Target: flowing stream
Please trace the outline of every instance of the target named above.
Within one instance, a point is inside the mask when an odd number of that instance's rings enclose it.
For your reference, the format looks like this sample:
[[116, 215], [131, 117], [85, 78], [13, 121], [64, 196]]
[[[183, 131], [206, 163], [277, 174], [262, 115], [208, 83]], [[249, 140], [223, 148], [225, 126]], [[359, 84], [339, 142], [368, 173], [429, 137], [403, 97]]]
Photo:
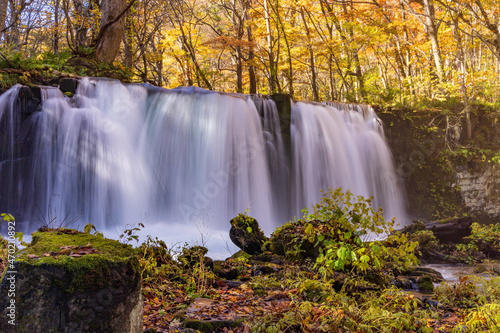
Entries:
[[301, 218], [301, 209], [320, 201], [321, 189], [341, 187], [359, 195], [374, 197], [373, 206], [383, 208], [385, 217], [396, 217], [402, 224], [406, 220], [404, 195], [399, 186], [391, 154], [385, 140], [380, 122], [370, 107], [358, 105], [292, 102], [291, 125], [281, 123], [274, 101], [265, 97], [211, 92], [199, 88], [187, 87], [168, 90], [147, 85], [125, 85], [113, 80], [83, 78], [80, 83], [76, 95], [70, 99], [54, 88], [42, 88], [42, 105], [40, 110], [22, 119], [16, 100], [20, 86], [15, 86], [0, 96], [0, 210], [12, 213], [32, 231], [40, 221], [48, 222], [56, 216], [59, 223], [80, 217], [77, 223], [80, 228], [89, 221], [98, 228], [122, 230], [126, 225], [142, 221], [151, 235], [177, 235], [181, 238], [196, 231], [221, 230], [227, 234], [230, 218], [246, 210], [259, 221], [262, 229], [268, 234], [275, 228], [295, 216]]

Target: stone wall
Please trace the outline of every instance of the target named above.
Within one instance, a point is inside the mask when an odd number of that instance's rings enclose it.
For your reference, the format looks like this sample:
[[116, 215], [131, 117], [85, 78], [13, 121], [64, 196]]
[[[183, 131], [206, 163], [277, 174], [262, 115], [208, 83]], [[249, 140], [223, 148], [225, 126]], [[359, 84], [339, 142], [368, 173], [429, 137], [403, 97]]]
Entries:
[[407, 109], [394, 109], [390, 110], [378, 110], [378, 114], [384, 123], [387, 138], [392, 150], [399, 174], [405, 186], [409, 211], [412, 218], [429, 220], [463, 216], [472, 214], [476, 220], [488, 223], [497, 221], [500, 216], [500, 166], [493, 157], [500, 152], [500, 132], [497, 124], [500, 114], [491, 110], [477, 110], [472, 115], [473, 137], [470, 141], [465, 138], [464, 127], [458, 114], [436, 110], [418, 111]]
[[464, 166], [457, 168], [457, 174], [456, 185], [460, 187], [460, 191], [465, 204], [472, 211], [481, 213], [494, 218], [500, 217], [500, 165], [494, 165], [487, 168], [483, 171], [470, 170]]

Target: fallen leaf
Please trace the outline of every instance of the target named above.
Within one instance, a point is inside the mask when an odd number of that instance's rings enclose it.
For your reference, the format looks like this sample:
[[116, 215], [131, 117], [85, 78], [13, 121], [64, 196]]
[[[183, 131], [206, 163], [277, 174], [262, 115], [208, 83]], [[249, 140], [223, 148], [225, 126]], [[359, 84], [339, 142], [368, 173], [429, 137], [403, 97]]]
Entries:
[[59, 252], [60, 255], [65, 254], [67, 254], [71, 252], [71, 249], [69, 248], [65, 248]]

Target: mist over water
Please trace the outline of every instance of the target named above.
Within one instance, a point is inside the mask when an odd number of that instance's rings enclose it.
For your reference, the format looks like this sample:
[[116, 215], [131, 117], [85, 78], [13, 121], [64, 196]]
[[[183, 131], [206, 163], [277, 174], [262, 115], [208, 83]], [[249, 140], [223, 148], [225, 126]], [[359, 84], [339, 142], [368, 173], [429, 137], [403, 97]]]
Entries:
[[[54, 88], [42, 88], [42, 107], [21, 124], [16, 113], [17, 86], [0, 96], [0, 154], [1, 210], [13, 214], [32, 231], [36, 228], [35, 220], [55, 212], [61, 221], [67, 214], [69, 220], [80, 215], [80, 228], [89, 222], [102, 230], [123, 230], [126, 225], [143, 221], [153, 236], [188, 238], [201, 229], [207, 234], [228, 232], [230, 218], [248, 209], [267, 234], [294, 216], [301, 217], [301, 209], [319, 201], [322, 189], [341, 187], [359, 195], [374, 197], [374, 206], [383, 207], [385, 218], [395, 216], [403, 223], [406, 218], [403, 197], [380, 123], [373, 110], [366, 106], [338, 104], [322, 105], [303, 102], [292, 103], [290, 129], [281, 126], [275, 103], [269, 99], [258, 96], [216, 93], [192, 87], [167, 90], [146, 85], [123, 85], [119, 81], [83, 78], [76, 95], [70, 99]], [[281, 134], [289, 130], [289, 142]]]

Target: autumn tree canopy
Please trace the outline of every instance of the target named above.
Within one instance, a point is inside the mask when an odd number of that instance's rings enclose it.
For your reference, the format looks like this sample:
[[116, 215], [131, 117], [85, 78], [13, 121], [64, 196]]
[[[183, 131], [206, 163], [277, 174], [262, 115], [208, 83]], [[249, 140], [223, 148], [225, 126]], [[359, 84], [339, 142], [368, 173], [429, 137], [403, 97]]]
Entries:
[[76, 56], [92, 57], [101, 61], [130, 68], [135, 81], [170, 87], [194, 85], [219, 91], [253, 93], [287, 93], [298, 99], [347, 101], [386, 104], [406, 104], [424, 100], [460, 100], [466, 105], [474, 101], [494, 102], [499, 98], [500, 50], [500, 7], [496, 0], [191, 0], [0, 0], [0, 43], [4, 50], [17, 50], [27, 57], [70, 50]]

